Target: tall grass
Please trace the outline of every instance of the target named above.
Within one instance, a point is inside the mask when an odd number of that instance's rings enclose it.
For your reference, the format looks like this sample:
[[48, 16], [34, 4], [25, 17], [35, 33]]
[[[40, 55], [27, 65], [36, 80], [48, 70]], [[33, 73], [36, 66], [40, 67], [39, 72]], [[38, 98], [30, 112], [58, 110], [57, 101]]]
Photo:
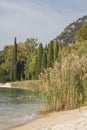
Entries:
[[87, 86], [85, 86], [84, 81], [85, 80], [87, 80], [87, 59], [86, 55], [83, 55], [83, 54], [79, 56], [77, 53], [73, 53], [72, 48], [71, 46], [71, 50], [66, 49], [71, 52], [66, 54], [63, 50], [60, 53], [61, 56], [60, 56], [58, 61], [56, 62], [55, 63], [53, 68], [49, 68], [43, 72], [40, 76], [40, 78], [42, 82], [42, 86], [43, 90], [42, 92], [43, 106], [43, 110], [46, 111], [53, 111], [66, 110], [76, 108], [84, 104], [85, 96], [86, 96], [85, 89]]

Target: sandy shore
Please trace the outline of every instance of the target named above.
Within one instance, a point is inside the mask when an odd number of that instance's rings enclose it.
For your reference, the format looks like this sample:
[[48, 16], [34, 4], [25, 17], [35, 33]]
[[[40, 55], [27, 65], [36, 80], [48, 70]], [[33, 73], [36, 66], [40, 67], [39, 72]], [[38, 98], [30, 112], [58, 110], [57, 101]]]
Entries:
[[10, 83], [6, 83], [4, 84], [0, 83], [0, 87], [5, 88], [11, 88], [12, 87]]
[[84, 107], [79, 109], [67, 111], [61, 112], [57, 112], [49, 114], [46, 114], [48, 115], [42, 117], [42, 118], [35, 120], [34, 120], [31, 122], [25, 125], [11, 129], [12, 130], [87, 130], [87, 107]]

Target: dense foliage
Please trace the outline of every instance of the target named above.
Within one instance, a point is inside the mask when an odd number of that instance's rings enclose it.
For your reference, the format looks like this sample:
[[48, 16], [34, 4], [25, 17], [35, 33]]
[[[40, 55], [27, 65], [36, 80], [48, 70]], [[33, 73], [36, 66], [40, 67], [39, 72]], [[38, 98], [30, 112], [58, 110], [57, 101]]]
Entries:
[[[1, 71], [0, 78], [0, 82], [17, 81], [24, 80], [28, 80], [37, 79], [39, 78], [39, 74], [44, 71], [47, 67], [49, 67], [53, 66], [54, 61], [57, 59], [58, 55], [58, 44], [53, 44], [53, 41], [52, 41], [45, 47], [44, 48], [40, 42], [36, 39], [32, 38], [28, 39], [23, 43], [17, 43], [16, 38], [15, 38], [14, 42], [14, 46], [12, 45], [4, 47], [4, 49], [0, 54], [0, 73]], [[3, 74], [1, 73], [5, 73], [5, 75]]]
[[43, 88], [42, 94], [43, 104], [43, 110], [49, 111], [53, 111], [66, 110], [76, 108], [84, 104], [84, 102], [87, 98], [86, 95], [87, 97], [87, 40], [86, 42], [76, 43], [76, 45], [64, 47], [60, 47], [59, 52], [60, 50], [59, 54], [58, 61], [55, 62], [53, 68], [49, 68], [45, 70], [45, 72], [41, 74], [40, 79], [42, 80]]
[[87, 40], [87, 23], [85, 23], [82, 28], [79, 29], [76, 34], [77, 40], [82, 41], [83, 41]]

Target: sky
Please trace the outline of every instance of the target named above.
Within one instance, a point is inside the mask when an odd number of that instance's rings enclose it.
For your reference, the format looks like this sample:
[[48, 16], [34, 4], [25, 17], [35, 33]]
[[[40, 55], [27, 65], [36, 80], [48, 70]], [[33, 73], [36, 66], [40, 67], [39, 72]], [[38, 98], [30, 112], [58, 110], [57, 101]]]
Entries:
[[38, 38], [39, 42], [43, 43], [43, 45], [47, 44], [48, 43], [62, 32], [66, 26], [79, 18], [85, 16], [83, 15], [87, 15], [87, 0], [0, 0], [0, 50], [4, 49], [4, 46], [15, 43], [14, 42], [14, 38], [16, 35], [18, 43], [19, 42], [23, 42], [26, 41], [27, 38]]

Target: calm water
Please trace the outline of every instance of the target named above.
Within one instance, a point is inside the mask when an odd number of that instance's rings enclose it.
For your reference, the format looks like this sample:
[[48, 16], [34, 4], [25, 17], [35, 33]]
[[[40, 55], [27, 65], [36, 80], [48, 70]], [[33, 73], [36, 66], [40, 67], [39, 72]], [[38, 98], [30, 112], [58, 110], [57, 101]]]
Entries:
[[38, 98], [30, 93], [29, 90], [16, 89], [10, 88], [0, 88], [0, 130], [4, 130], [9, 128], [12, 127], [26, 123], [35, 118], [36, 118], [36, 115], [38, 111], [39, 111], [41, 107], [39, 98]]

